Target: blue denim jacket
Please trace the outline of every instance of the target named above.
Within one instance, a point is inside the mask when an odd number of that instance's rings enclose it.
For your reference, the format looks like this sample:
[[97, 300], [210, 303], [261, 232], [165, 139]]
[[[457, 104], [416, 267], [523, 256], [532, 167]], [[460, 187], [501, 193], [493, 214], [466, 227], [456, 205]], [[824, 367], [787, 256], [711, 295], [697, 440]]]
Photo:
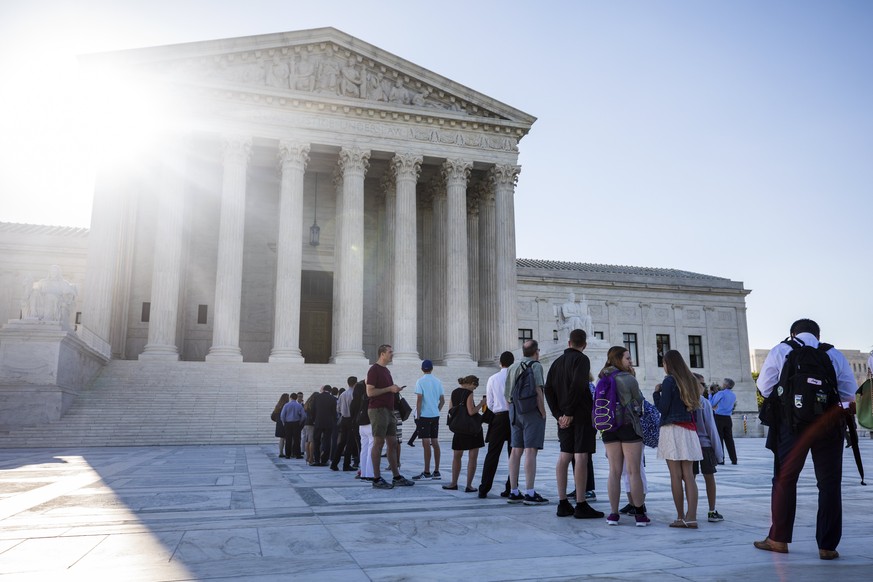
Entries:
[[692, 422], [693, 418], [693, 414], [687, 410], [686, 406], [681, 397], [678, 386], [673, 376], [667, 375], [661, 384], [661, 390], [653, 393], [655, 405], [661, 414], [660, 426], [681, 422]]

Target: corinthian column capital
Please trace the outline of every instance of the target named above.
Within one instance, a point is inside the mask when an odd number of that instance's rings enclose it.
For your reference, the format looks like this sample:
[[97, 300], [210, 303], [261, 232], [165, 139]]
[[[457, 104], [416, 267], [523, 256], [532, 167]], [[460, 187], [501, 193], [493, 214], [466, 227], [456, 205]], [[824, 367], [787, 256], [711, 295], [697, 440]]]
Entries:
[[395, 174], [399, 178], [410, 178], [416, 181], [420, 174], [423, 157], [410, 153], [398, 153], [391, 159], [391, 166]]
[[514, 187], [517, 181], [521, 168], [519, 165], [499, 165], [493, 166], [489, 172], [489, 177], [495, 187], [499, 188], [500, 187], [509, 186]]
[[466, 205], [467, 203], [467, 212], [469, 216], [474, 217], [478, 217], [479, 213], [479, 195], [477, 191], [473, 189], [467, 191]]
[[339, 164], [341, 169], [344, 174], [365, 174], [369, 167], [369, 162], [370, 152], [367, 150], [362, 150], [358, 148], [343, 148], [339, 154]]
[[243, 164], [247, 163], [251, 153], [251, 147], [252, 141], [250, 137], [235, 135], [224, 135], [222, 139], [223, 158], [225, 164], [234, 162]]
[[278, 158], [282, 167], [294, 167], [305, 170], [309, 160], [310, 145], [305, 143], [296, 142], [288, 140], [283, 140], [279, 142]]
[[460, 159], [447, 159], [443, 164], [441, 168], [441, 172], [444, 179], [448, 184], [459, 183], [466, 184], [472, 169], [472, 163], [468, 161]]

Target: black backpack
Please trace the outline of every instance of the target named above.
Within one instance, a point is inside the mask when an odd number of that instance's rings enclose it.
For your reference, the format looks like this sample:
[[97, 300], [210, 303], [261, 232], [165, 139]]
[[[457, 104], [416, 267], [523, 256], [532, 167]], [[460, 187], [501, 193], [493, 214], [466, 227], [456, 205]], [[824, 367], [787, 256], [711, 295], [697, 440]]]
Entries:
[[836, 374], [833, 364], [827, 353], [833, 346], [821, 342], [816, 349], [795, 338], [783, 342], [792, 348], [787, 357], [782, 369], [776, 392], [781, 402], [782, 420], [787, 422], [792, 433], [814, 423], [830, 409], [840, 405]]
[[531, 412], [537, 409], [537, 390], [536, 379], [532, 369], [533, 367], [533, 362], [522, 362], [520, 365], [521, 371], [516, 380], [511, 393], [511, 399], [517, 413], [524, 414]]

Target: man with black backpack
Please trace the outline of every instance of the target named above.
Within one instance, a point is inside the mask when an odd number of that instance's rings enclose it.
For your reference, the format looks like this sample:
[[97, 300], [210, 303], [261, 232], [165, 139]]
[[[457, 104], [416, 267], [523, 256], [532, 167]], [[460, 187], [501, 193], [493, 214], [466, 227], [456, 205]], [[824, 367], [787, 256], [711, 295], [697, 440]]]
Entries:
[[[542, 365], [538, 362], [539, 350], [537, 340], [525, 340], [522, 349], [523, 358], [508, 369], [504, 393], [509, 404], [511, 432], [511, 447], [509, 469], [511, 488], [508, 503], [512, 504], [523, 503], [527, 505], [546, 505], [549, 501], [535, 491], [534, 485], [536, 474], [536, 458], [538, 451], [544, 447], [545, 423], [546, 416], [543, 389], [544, 382]], [[523, 494], [519, 489], [519, 476], [522, 454], [525, 455], [525, 474], [526, 488]]]
[[811, 452], [819, 492], [816, 536], [820, 559], [831, 560], [839, 556], [836, 548], [841, 538], [842, 522], [841, 488], [844, 421], [842, 403], [853, 402], [856, 386], [851, 367], [844, 355], [830, 345], [819, 342], [820, 332], [818, 324], [809, 319], [801, 319], [792, 324], [789, 337], [770, 351], [761, 369], [757, 385], [766, 400], [764, 418], [769, 427], [766, 446], [775, 453], [771, 501], [771, 527], [765, 540], [753, 542], [757, 549], [788, 554], [788, 545], [791, 541], [796, 510], [796, 490], [798, 478], [809, 452]]

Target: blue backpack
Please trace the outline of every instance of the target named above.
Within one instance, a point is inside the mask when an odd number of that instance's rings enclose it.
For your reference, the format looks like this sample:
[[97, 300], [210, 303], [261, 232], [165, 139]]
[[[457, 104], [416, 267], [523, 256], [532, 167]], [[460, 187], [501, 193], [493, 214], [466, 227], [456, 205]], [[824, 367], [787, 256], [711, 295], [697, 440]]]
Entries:
[[600, 378], [595, 387], [592, 412], [592, 424], [596, 430], [607, 432], [615, 431], [623, 425], [624, 421], [623, 409], [620, 403], [615, 377], [621, 372], [617, 370], [605, 376]]

